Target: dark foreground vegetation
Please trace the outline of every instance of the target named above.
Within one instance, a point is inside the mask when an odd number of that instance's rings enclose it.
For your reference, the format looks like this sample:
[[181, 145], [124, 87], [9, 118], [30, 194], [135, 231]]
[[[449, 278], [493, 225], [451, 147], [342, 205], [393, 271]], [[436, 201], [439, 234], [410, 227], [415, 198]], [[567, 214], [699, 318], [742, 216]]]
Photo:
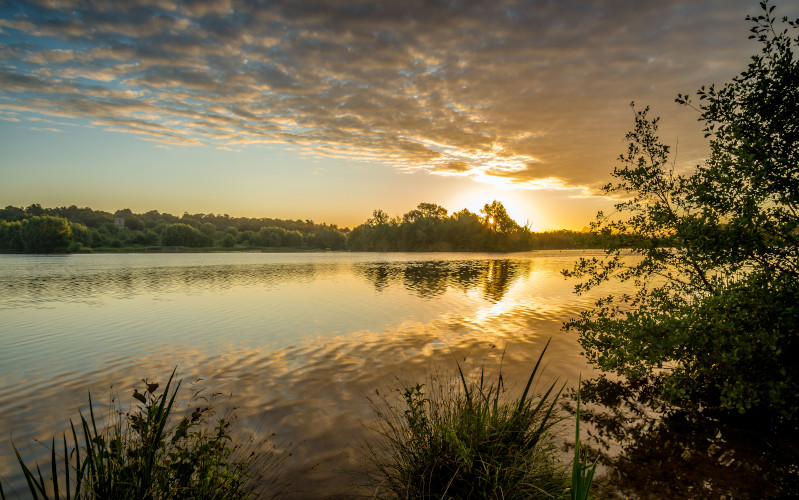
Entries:
[[379, 251], [479, 251], [502, 252], [541, 249], [564, 249], [601, 245], [598, 240], [585, 234], [566, 230], [535, 233], [511, 220], [501, 202], [486, 204], [480, 215], [465, 210], [448, 215], [445, 208], [429, 203], [420, 203], [417, 208], [400, 217], [390, 217], [381, 210], [374, 210], [373, 218], [351, 230], [308, 220], [288, 220], [265, 218], [239, 218], [215, 214], [184, 214], [180, 217], [156, 211], [138, 214], [127, 209], [112, 213], [74, 206], [45, 209], [36, 203], [24, 208], [11, 206], [0, 209], [0, 253], [52, 253], [106, 251], [219, 250], [248, 250], [257, 249], [278, 251], [328, 250]]
[[[143, 386], [133, 391], [136, 408], [127, 409], [118, 405], [112, 408], [107, 416], [99, 416], [89, 395], [89, 416], [80, 415], [77, 423], [71, 422], [71, 433], [50, 441], [50, 464], [42, 471], [38, 462], [33, 467], [27, 466], [18, 448], [14, 447], [31, 498], [56, 499], [195, 499], [199, 498], [238, 499], [248, 498], [259, 484], [275, 482], [277, 467], [287, 454], [274, 452], [268, 440], [257, 443], [235, 443], [231, 433], [231, 415], [217, 416], [213, 397], [205, 397], [202, 390], [195, 390], [188, 401], [175, 401], [182, 381], [174, 381], [174, 370], [162, 392], [158, 383], [143, 380]], [[5, 499], [5, 492], [0, 481], [0, 498]]]
[[521, 395], [509, 398], [500, 370], [497, 379], [487, 380], [482, 367], [477, 378], [468, 380], [459, 364], [455, 379], [430, 376], [426, 384], [416, 384], [403, 390], [398, 401], [392, 399], [393, 395], [372, 401], [377, 420], [375, 431], [380, 438], [369, 450], [374, 469], [371, 476], [376, 498], [437, 499], [447, 498], [532, 499], [587, 498], [595, 466], [587, 464], [580, 452], [578, 423], [571, 484], [566, 468], [554, 458], [555, 447], [549, 431], [560, 419], [557, 404], [563, 390], [554, 383], [541, 395], [530, 391], [545, 352], [545, 348], [534, 367]]
[[[581, 452], [578, 421], [570, 482], [568, 468], [553, 458], [552, 426], [563, 418], [557, 405], [561, 392], [553, 383], [543, 395], [530, 391], [544, 356], [542, 352], [520, 397], [509, 397], [501, 374], [489, 383], [482, 370], [475, 380], [458, 367], [459, 382], [455, 383], [431, 376], [427, 384], [417, 384], [394, 392], [399, 398], [388, 397], [371, 402], [377, 418], [373, 428], [367, 476], [375, 498], [428, 498], [587, 499], [596, 465], [588, 464]], [[14, 446], [31, 498], [187, 499], [192, 498], [242, 499], [254, 496], [269, 498], [285, 495], [290, 482], [281, 475], [281, 464], [291, 456], [285, 449], [280, 452], [268, 438], [258, 443], [236, 443], [231, 427], [231, 416], [217, 417], [213, 403], [195, 391], [186, 405], [176, 399], [182, 381], [174, 382], [174, 370], [162, 392], [158, 384], [144, 380], [143, 386], [132, 393], [136, 406], [132, 411], [114, 406], [107, 421], [98, 419], [89, 396], [89, 418], [81, 414], [77, 426], [73, 421], [70, 434], [50, 442], [49, 464], [42, 469], [37, 460], [30, 466]], [[0, 480], [0, 498], [7, 498]]]
[[[738, 413], [752, 418], [753, 427], [775, 422], [795, 428], [799, 415], [799, 210], [799, 64], [795, 51], [799, 46], [798, 21], [777, 21], [768, 2], [762, 2], [763, 15], [752, 18], [752, 37], [761, 48], [744, 71], [722, 87], [701, 87], [697, 102], [682, 94], [676, 101], [696, 110], [710, 140], [710, 155], [704, 164], [688, 171], [675, 171], [670, 149], [657, 138], [658, 119], [649, 119], [647, 109], [634, 111], [635, 127], [627, 136], [630, 145], [613, 174], [617, 181], [605, 187], [608, 194], [625, 199], [611, 217], [600, 213], [592, 227], [595, 233], [620, 235], [607, 249], [606, 259], [582, 259], [567, 275], [582, 279], [576, 290], [581, 293], [607, 283], [630, 282], [637, 291], [631, 294], [614, 293], [614, 287], [592, 307], [565, 325], [576, 332], [589, 360], [602, 369], [653, 389], [659, 400], [675, 408], [691, 407], [701, 412]], [[622, 258], [622, 248], [641, 257], [634, 260]]]

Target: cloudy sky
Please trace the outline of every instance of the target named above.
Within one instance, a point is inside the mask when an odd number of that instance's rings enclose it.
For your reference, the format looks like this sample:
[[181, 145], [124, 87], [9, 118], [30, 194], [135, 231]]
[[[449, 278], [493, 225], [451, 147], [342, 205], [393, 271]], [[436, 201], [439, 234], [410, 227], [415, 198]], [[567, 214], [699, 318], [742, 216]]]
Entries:
[[[673, 103], [677, 93], [693, 92], [704, 83], [722, 83], [741, 71], [758, 47], [749, 37], [746, 15], [759, 13], [757, 0], [518, 0], [450, 1], [286, 0], [282, 1], [74, 0], [0, 1], [0, 201], [1, 205], [88, 206], [96, 209], [204, 213], [310, 219], [352, 227], [366, 220], [376, 207], [398, 216], [423, 201], [474, 210], [499, 198], [519, 222], [530, 221], [535, 229], [584, 227], [609, 201], [597, 195], [597, 187], [607, 181], [633, 120], [631, 100], [662, 117], [661, 138], [677, 147], [676, 165], [686, 167], [701, 162], [707, 148], [695, 110]], [[777, 2], [777, 15], [799, 16], [799, 2]]]

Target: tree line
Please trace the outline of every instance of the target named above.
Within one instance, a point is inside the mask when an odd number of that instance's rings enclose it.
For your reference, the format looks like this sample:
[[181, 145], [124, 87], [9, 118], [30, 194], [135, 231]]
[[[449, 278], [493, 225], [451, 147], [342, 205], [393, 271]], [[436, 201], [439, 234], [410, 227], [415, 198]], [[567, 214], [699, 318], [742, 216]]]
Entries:
[[[392, 217], [382, 210], [374, 210], [372, 218], [351, 230], [309, 220], [288, 220], [269, 218], [232, 217], [226, 214], [185, 213], [180, 217], [154, 210], [144, 213], [134, 213], [128, 208], [115, 213], [74, 206], [47, 208], [35, 203], [25, 207], [7, 206], [0, 210], [0, 253], [23, 253], [87, 252], [104, 249], [185, 248], [222, 249], [274, 248], [289, 249], [319, 249], [365, 251], [478, 251], [501, 252], [541, 249], [558, 249], [601, 246], [601, 242], [582, 233], [564, 230], [534, 233], [526, 226], [521, 226], [510, 217], [501, 202], [493, 201], [476, 214], [465, 209], [449, 215], [444, 207], [431, 203], [422, 203], [405, 215]], [[115, 223], [115, 215], [122, 221], [122, 226]]]
[[[11, 206], [0, 209], [0, 251], [15, 253], [81, 252], [96, 249], [131, 249], [151, 247], [217, 248], [281, 247], [299, 247], [341, 249], [346, 247], [346, 229], [340, 229], [335, 225], [319, 224], [309, 220], [287, 220], [268, 218], [231, 217], [226, 214], [184, 214], [180, 217], [154, 210], [144, 213], [134, 213], [128, 208], [115, 213], [74, 206], [45, 209], [37, 203], [24, 208]], [[115, 224], [115, 215], [122, 221], [122, 225]]]

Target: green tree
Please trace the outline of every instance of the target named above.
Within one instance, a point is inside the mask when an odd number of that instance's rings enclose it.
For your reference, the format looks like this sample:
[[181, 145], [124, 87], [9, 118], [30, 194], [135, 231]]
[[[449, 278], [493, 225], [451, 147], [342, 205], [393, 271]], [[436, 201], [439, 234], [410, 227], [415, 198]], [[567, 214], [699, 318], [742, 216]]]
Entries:
[[260, 236], [257, 232], [249, 230], [244, 230], [246, 231], [239, 232], [236, 238], [238, 242], [246, 246], [258, 246], [260, 243]]
[[344, 248], [346, 243], [346, 235], [335, 227], [330, 226], [318, 229], [313, 235], [310, 242], [312, 244], [325, 249], [339, 250]]
[[283, 246], [286, 235], [286, 230], [279, 227], [262, 227], [259, 232], [259, 236], [260, 246], [277, 247]]
[[197, 246], [199, 240], [201, 236], [197, 230], [187, 224], [181, 223], [176, 223], [165, 226], [161, 233], [161, 244], [165, 246], [181, 246], [192, 247]]
[[303, 236], [301, 232], [297, 230], [292, 230], [286, 232], [284, 240], [284, 246], [293, 247], [297, 247], [303, 245], [304, 240]]
[[8, 205], [4, 209], [0, 209], [0, 220], [11, 221], [20, 221], [25, 218], [29, 215], [21, 208]]
[[139, 231], [145, 229], [145, 222], [137, 216], [131, 215], [126, 216], [124, 221], [124, 225], [127, 229], [135, 231]]
[[[799, 37], [791, 37], [798, 25], [783, 18], [788, 27], [780, 30], [767, 2], [760, 3], [764, 13], [751, 19], [753, 36], [762, 46], [745, 71], [720, 88], [700, 88], [698, 110], [712, 149], [705, 164], [682, 176], [675, 172], [668, 147], [657, 139], [658, 120], [647, 118], [647, 110], [635, 111], [635, 127], [627, 136], [629, 146], [612, 175], [619, 181], [605, 187], [607, 194], [628, 199], [615, 207], [622, 217], [605, 217], [601, 212], [592, 226], [595, 233], [612, 236], [606, 259], [583, 259], [565, 274], [584, 279], [576, 288], [579, 294], [611, 280], [631, 283], [634, 293], [613, 293], [598, 300], [595, 307], [565, 325], [577, 331], [589, 360], [602, 368], [634, 379], [651, 381], [665, 400], [674, 403], [699, 403], [704, 407], [747, 411], [767, 408], [789, 420], [799, 414], [799, 258], [799, 144], [799, 64], [794, 54]], [[638, 258], [622, 257], [623, 247], [629, 247]], [[694, 107], [688, 96], [679, 95], [677, 101]]]
[[216, 234], [216, 226], [211, 223], [204, 223], [199, 226], [199, 231], [204, 234], [210, 239], [212, 240]]
[[74, 222], [70, 222], [71, 236], [73, 242], [81, 245], [88, 248], [92, 247], [93, 243], [93, 239], [92, 234], [86, 226], [82, 224]]
[[72, 230], [68, 220], [60, 217], [44, 216], [35, 216], [21, 221], [20, 225], [19, 234], [22, 244], [22, 251], [29, 253], [42, 253], [65, 252], [72, 241]]
[[412, 210], [404, 215], [401, 224], [401, 239], [400, 246], [403, 250], [414, 251], [426, 251], [434, 249], [441, 240], [443, 236], [442, 226], [447, 219], [447, 211], [444, 207], [431, 203], [419, 203], [416, 209]]
[[499, 233], [506, 234], [517, 230], [519, 226], [509, 215], [501, 202], [495, 200], [490, 204], [485, 204], [481, 211], [484, 215], [484, 224]]
[[19, 221], [12, 221], [0, 220], [0, 250], [10, 252], [23, 252], [23, 245], [20, 232], [21, 222]]
[[449, 240], [452, 241], [458, 251], [474, 251], [479, 249], [482, 241], [485, 228], [479, 215], [473, 213], [467, 209], [464, 209], [459, 212], [454, 213], [451, 218], [451, 223], [449, 226]]
[[228, 233], [222, 238], [221, 243], [221, 245], [226, 248], [230, 248], [234, 247], [236, 243], [236, 239], [232, 234]]

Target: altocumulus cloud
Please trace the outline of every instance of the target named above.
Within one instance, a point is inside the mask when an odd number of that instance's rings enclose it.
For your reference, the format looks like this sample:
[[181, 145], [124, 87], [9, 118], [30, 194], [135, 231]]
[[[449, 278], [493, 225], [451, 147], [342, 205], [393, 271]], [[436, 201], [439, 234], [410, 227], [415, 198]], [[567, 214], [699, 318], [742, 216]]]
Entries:
[[607, 164], [597, 165], [597, 157], [619, 148], [619, 135], [631, 122], [626, 103], [635, 98], [671, 100], [676, 92], [691, 91], [699, 84], [729, 77], [742, 67], [747, 55], [745, 14], [756, 11], [756, 3], [746, 0], [593, 1], [589, 0], [394, 1], [314, 0], [299, 1], [29, 0], [22, 2], [0, 2], [0, 120], [78, 119], [109, 130], [130, 133], [168, 145], [204, 145], [233, 150], [255, 144], [290, 143], [317, 155], [389, 163], [401, 169], [425, 169], [438, 175], [458, 175], [534, 188], [593, 186], [604, 178]]

